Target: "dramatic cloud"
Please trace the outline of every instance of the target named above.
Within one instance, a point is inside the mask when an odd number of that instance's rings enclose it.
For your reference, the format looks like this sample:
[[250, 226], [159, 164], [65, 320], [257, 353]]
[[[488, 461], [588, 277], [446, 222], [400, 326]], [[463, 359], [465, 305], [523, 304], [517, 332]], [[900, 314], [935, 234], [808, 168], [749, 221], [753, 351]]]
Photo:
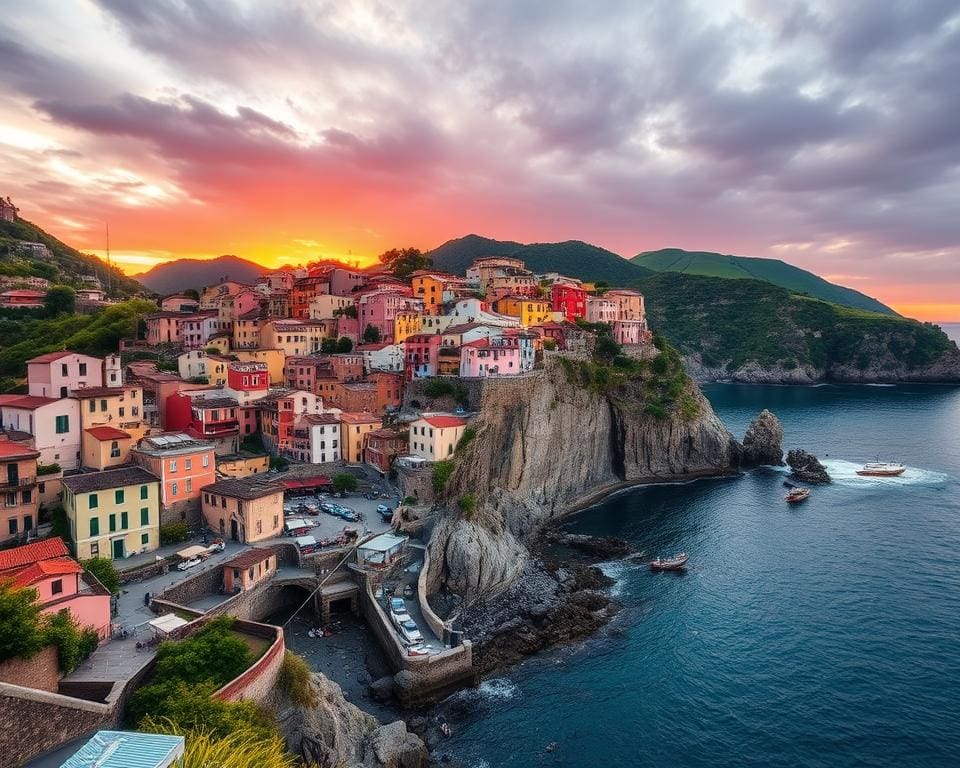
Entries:
[[275, 264], [325, 254], [364, 260], [393, 245], [431, 246], [468, 232], [519, 240], [586, 239], [626, 255], [666, 245], [787, 258], [924, 317], [960, 316], [960, 220], [955, 205], [960, 196], [960, 86], [960, 8], [945, 0], [838, 3], [686, 0], [578, 2], [400, 2], [101, 0], [94, 2], [23, 1], [12, 6], [0, 21], [0, 171], [3, 195], [12, 194], [26, 214], [88, 249], [101, 248], [103, 222], [109, 219], [114, 242], [134, 272], [153, 259], [235, 252]]

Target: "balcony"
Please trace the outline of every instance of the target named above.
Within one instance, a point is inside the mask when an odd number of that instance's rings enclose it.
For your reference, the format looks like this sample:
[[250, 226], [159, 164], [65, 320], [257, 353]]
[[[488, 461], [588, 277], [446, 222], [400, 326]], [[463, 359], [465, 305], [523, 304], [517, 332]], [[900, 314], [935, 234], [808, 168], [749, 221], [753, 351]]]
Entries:
[[21, 477], [15, 478], [3, 477], [0, 481], [0, 489], [20, 488], [34, 486], [37, 481], [36, 475], [32, 477]]
[[237, 419], [231, 419], [217, 422], [207, 422], [202, 425], [202, 433], [205, 435], [217, 435], [239, 430], [239, 423]]

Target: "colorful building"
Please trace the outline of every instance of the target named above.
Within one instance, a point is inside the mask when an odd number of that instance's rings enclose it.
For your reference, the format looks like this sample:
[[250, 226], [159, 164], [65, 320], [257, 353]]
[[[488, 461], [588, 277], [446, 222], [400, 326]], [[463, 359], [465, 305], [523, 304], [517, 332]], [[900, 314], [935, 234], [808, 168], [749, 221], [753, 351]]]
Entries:
[[197, 439], [183, 433], [166, 433], [143, 438], [131, 452], [131, 458], [135, 464], [143, 467], [160, 479], [160, 523], [165, 524], [185, 520], [192, 524], [199, 522], [201, 488], [216, 481], [217, 464], [214, 443]]
[[22, 538], [35, 528], [38, 519], [39, 499], [37, 488], [37, 461], [39, 452], [23, 444], [2, 440], [0, 444], [0, 492], [3, 498], [3, 504], [0, 508], [0, 543]]
[[276, 537], [283, 533], [283, 485], [257, 477], [238, 480], [232, 479], [222, 480], [202, 488], [201, 508], [203, 517], [207, 525], [219, 532], [220, 536], [248, 544]]
[[522, 360], [519, 337], [494, 337], [473, 341], [463, 345], [460, 349], [460, 359], [459, 376], [466, 378], [485, 378], [493, 376], [505, 376], [518, 375], [530, 369], [525, 369]]
[[506, 295], [496, 301], [494, 305], [497, 312], [520, 319], [520, 325], [525, 328], [553, 320], [553, 310], [547, 301], [516, 295]]
[[401, 429], [382, 428], [366, 433], [366, 446], [364, 454], [364, 461], [386, 475], [389, 470], [395, 458], [405, 453], [408, 445], [408, 429]]
[[103, 557], [116, 560], [138, 553], [154, 550], [159, 546], [160, 500], [159, 478], [141, 467], [133, 466], [63, 477], [63, 507], [71, 526], [71, 535], [76, 544], [77, 557], [82, 560], [93, 557]]
[[466, 420], [455, 416], [443, 414], [423, 415], [420, 419], [411, 423], [409, 435], [408, 450], [410, 455], [422, 458], [430, 462], [434, 462], [449, 458], [453, 455], [457, 444], [463, 434], [467, 424]]
[[294, 425], [301, 416], [308, 414], [320, 414], [323, 410], [323, 400], [312, 392], [296, 389], [276, 389], [257, 402], [260, 415], [260, 430], [264, 447], [273, 455], [289, 455], [293, 448], [293, 439]]
[[238, 453], [218, 456], [216, 458], [216, 469], [218, 473], [229, 478], [239, 479], [259, 474], [266, 474], [269, 470], [270, 455], [263, 453], [255, 453], [247, 451], [239, 451]]
[[604, 295], [605, 299], [615, 302], [618, 307], [617, 320], [637, 321], [646, 322], [644, 295], [636, 291], [624, 289], [614, 289], [607, 291]]
[[309, 355], [320, 351], [323, 340], [331, 336], [329, 332], [331, 321], [297, 320], [293, 319], [277, 319], [266, 321], [261, 325], [260, 334], [260, 343], [263, 348], [280, 350], [285, 357]]
[[235, 454], [239, 447], [240, 421], [240, 406], [236, 399], [215, 394], [180, 392], [170, 396], [167, 403], [167, 415], [166, 426], [169, 431], [183, 431], [195, 438], [214, 443], [216, 455]]
[[394, 344], [402, 344], [409, 336], [421, 333], [423, 325], [423, 313], [414, 311], [398, 311], [394, 319], [394, 325], [392, 337]]
[[579, 282], [558, 281], [553, 283], [550, 290], [551, 302], [551, 309], [555, 312], [559, 312], [563, 314], [565, 320], [572, 322], [577, 319], [586, 317], [587, 310], [586, 306], [588, 294]]
[[330, 412], [318, 414], [307, 414], [299, 418], [295, 424], [293, 441], [290, 455], [297, 460], [316, 464], [341, 461], [341, 425], [337, 414]]
[[122, 387], [112, 387], [86, 388], [73, 392], [70, 396], [80, 402], [80, 412], [81, 428], [85, 430], [91, 427], [105, 425], [115, 427], [131, 434], [135, 441], [142, 437], [147, 428], [144, 422], [143, 407], [143, 391], [141, 387], [126, 385]]
[[295, 280], [290, 292], [290, 315], [292, 319], [303, 320], [311, 319], [311, 307], [313, 299], [318, 296], [330, 293], [329, 279], [325, 275], [307, 277]]
[[226, 594], [235, 594], [249, 589], [265, 579], [275, 575], [277, 568], [277, 556], [275, 550], [262, 548], [251, 548], [228, 560], [223, 566], [223, 574], [224, 590]]
[[390, 286], [371, 289], [357, 297], [358, 321], [361, 335], [365, 333], [368, 327], [376, 328], [381, 341], [392, 341], [395, 319], [398, 313], [423, 312], [423, 304], [421, 300], [412, 298], [409, 287]]
[[87, 387], [102, 387], [104, 383], [103, 378], [103, 360], [98, 358], [69, 351], [61, 351], [38, 356], [27, 361], [28, 395], [52, 398], [66, 398], [72, 391]]
[[71, 398], [60, 399], [32, 396], [12, 396], [0, 406], [3, 429], [10, 431], [22, 431], [33, 435], [33, 446], [40, 454], [40, 462], [44, 464], [58, 464], [65, 470], [78, 469], [81, 461], [81, 422], [79, 401]]
[[602, 323], [611, 324], [618, 318], [619, 303], [604, 296], [596, 297], [588, 297], [587, 302], [587, 311], [586, 318], [589, 323]]
[[332, 320], [336, 318], [349, 308], [354, 306], [354, 297], [338, 296], [327, 294], [319, 294], [314, 296], [310, 299], [307, 316], [307, 319], [316, 320]]
[[82, 441], [82, 465], [85, 469], [101, 471], [125, 464], [129, 461], [133, 438], [129, 433], [111, 426], [103, 425], [85, 429]]
[[341, 456], [346, 463], [357, 464], [363, 462], [367, 434], [382, 428], [382, 418], [372, 413], [366, 412], [342, 412], [339, 416], [341, 431]]
[[405, 345], [405, 376], [408, 381], [421, 378], [436, 376], [438, 371], [439, 355], [441, 344], [441, 336], [434, 334], [417, 334], [407, 338]]
[[363, 368], [365, 372], [379, 371], [402, 372], [404, 367], [405, 351], [404, 346], [399, 343], [380, 343], [378, 344], [365, 344], [358, 346], [356, 350], [363, 358]]
[[265, 364], [268, 372], [270, 385], [276, 386], [282, 384], [284, 380], [283, 370], [285, 361], [285, 356], [282, 350], [264, 347], [252, 350], [235, 350], [231, 355], [239, 362], [256, 362]]

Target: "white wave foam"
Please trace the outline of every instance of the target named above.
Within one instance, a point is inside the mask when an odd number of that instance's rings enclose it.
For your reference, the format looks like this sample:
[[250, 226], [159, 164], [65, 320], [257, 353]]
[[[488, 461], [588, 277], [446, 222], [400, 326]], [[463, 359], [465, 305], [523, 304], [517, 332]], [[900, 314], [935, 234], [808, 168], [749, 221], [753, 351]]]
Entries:
[[511, 700], [520, 695], [520, 689], [514, 682], [507, 678], [496, 678], [483, 681], [478, 687], [477, 691], [480, 697], [489, 700]]
[[857, 474], [857, 470], [861, 468], [863, 464], [837, 459], [824, 459], [822, 462], [831, 478], [835, 483], [855, 487], [907, 486], [912, 485], [938, 485], [946, 482], [948, 478], [946, 474], [914, 467], [907, 467], [905, 472], [901, 476], [889, 477], [863, 476]]
[[625, 578], [628, 573], [637, 569], [639, 567], [634, 563], [623, 560], [611, 561], [598, 564], [597, 566], [605, 576], [614, 580], [615, 583], [609, 588], [609, 593], [611, 597], [619, 597], [622, 593], [624, 588]]

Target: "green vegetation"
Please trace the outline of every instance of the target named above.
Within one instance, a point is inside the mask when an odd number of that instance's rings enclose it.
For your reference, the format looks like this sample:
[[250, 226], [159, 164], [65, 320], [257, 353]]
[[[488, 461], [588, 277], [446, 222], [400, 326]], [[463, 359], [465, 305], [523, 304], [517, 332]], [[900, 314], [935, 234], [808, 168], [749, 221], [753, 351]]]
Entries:
[[280, 687], [296, 705], [306, 708], [316, 707], [318, 700], [315, 691], [312, 686], [312, 673], [309, 667], [302, 657], [287, 651], [284, 657], [279, 673], [278, 682]]
[[118, 594], [120, 589], [120, 581], [119, 574], [112, 560], [101, 557], [98, 557], [80, 561], [84, 568], [91, 572], [100, 582], [104, 586], [113, 594]]
[[457, 402], [462, 405], [466, 405], [469, 400], [469, 393], [461, 383], [441, 378], [432, 378], [424, 388], [424, 392], [428, 397], [435, 398], [447, 396], [451, 397]]
[[954, 353], [952, 343], [939, 328], [900, 317], [857, 310], [791, 294], [787, 290], [756, 280], [731, 280], [663, 272], [636, 285], [646, 296], [649, 322], [684, 354], [699, 354], [706, 366], [734, 371], [752, 360], [764, 368], [779, 365], [789, 370], [805, 364], [829, 371], [832, 366], [852, 365], [862, 368], [877, 362], [886, 368], [901, 363], [909, 370], [919, 368]]
[[543, 343], [545, 350], [551, 351], [555, 351], [557, 348], [557, 343], [556, 339], [548, 338], [544, 338]]
[[62, 467], [57, 463], [47, 465], [38, 463], [37, 468], [37, 474], [40, 476], [55, 474], [62, 471]]
[[189, 535], [189, 530], [186, 522], [177, 522], [162, 525], [159, 527], [160, 541], [161, 546], [180, 543], [186, 541]]
[[353, 341], [349, 338], [345, 336], [341, 336], [337, 341], [335, 352], [342, 354], [348, 353], [352, 351], [354, 346]]
[[96, 632], [91, 629], [81, 629], [66, 609], [52, 615], [42, 613], [35, 588], [17, 588], [9, 579], [0, 583], [0, 662], [16, 657], [30, 658], [47, 645], [54, 644], [58, 650], [59, 669], [65, 674], [71, 672], [95, 650], [99, 641]]
[[358, 315], [356, 304], [348, 304], [350, 305], [333, 310], [333, 317], [345, 317], [355, 319], [357, 319]]
[[51, 532], [49, 537], [59, 537], [64, 541], [71, 553], [75, 554], [76, 550], [75, 544], [72, 539], [70, 523], [65, 510], [59, 505], [50, 509]]
[[260, 728], [239, 727], [222, 735], [206, 727], [188, 729], [169, 719], [145, 718], [140, 725], [140, 731], [186, 736], [184, 756], [177, 762], [178, 768], [285, 768], [295, 768], [301, 764], [296, 757], [287, 751], [284, 741], [276, 732], [265, 736]]
[[441, 495], [445, 490], [450, 477], [454, 469], [454, 462], [448, 458], [434, 463], [432, 470], [432, 488], [436, 494]]
[[464, 430], [455, 448], [455, 453], [459, 453], [467, 447], [473, 440], [476, 436], [476, 428], [469, 426], [464, 428]]
[[379, 343], [381, 340], [381, 334], [379, 328], [369, 323], [364, 330], [363, 335], [363, 339], [364, 343]]
[[352, 492], [356, 491], [358, 484], [358, 480], [353, 474], [347, 473], [338, 473], [332, 477], [332, 488], [335, 493]]
[[402, 249], [392, 249], [380, 255], [379, 260], [389, 268], [395, 277], [402, 279], [409, 278], [414, 271], [430, 268], [433, 264], [431, 257], [415, 248], [404, 248]]
[[54, 285], [49, 288], [44, 298], [44, 311], [47, 317], [57, 317], [64, 314], [71, 315], [75, 313], [76, 307], [76, 294], [72, 287], [60, 285]]
[[407, 506], [416, 504], [417, 500], [412, 496], [407, 496], [403, 498], [402, 503], [403, 505]]
[[270, 457], [269, 464], [270, 468], [279, 471], [286, 471], [289, 467], [290, 462], [286, 457], [278, 456]]
[[468, 493], [461, 496], [458, 500], [458, 506], [463, 517], [468, 520], [472, 519], [476, 511], [476, 496], [472, 493]]
[[131, 300], [115, 305], [105, 307], [90, 315], [63, 315], [57, 318], [17, 317], [13, 319], [0, 319], [0, 374], [23, 378], [26, 373], [26, 360], [45, 353], [66, 349], [97, 356], [102, 356], [117, 350], [121, 338], [134, 336], [139, 320], [145, 315], [156, 310], [156, 305], [142, 300]]
[[[142, 286], [136, 281], [92, 255], [82, 253], [58, 240], [24, 218], [12, 222], [0, 221], [0, 274], [15, 276], [34, 276], [46, 278], [52, 282], [79, 287], [84, 276], [96, 276], [111, 296], [126, 297], [142, 290]], [[23, 247], [24, 242], [45, 244], [51, 253], [53, 258], [35, 256]]]
[[855, 290], [831, 283], [812, 273], [776, 259], [743, 257], [709, 252], [689, 252], [681, 249], [670, 248], [642, 253], [632, 259], [632, 263], [641, 265], [657, 272], [671, 272], [731, 279], [754, 279], [764, 281], [786, 289], [793, 293], [806, 295], [843, 306], [890, 315], [897, 315], [894, 311], [880, 302]]
[[338, 339], [330, 337], [326, 338], [321, 341], [321, 352], [328, 354], [345, 353], [351, 352], [353, 348], [353, 341], [344, 335]]

